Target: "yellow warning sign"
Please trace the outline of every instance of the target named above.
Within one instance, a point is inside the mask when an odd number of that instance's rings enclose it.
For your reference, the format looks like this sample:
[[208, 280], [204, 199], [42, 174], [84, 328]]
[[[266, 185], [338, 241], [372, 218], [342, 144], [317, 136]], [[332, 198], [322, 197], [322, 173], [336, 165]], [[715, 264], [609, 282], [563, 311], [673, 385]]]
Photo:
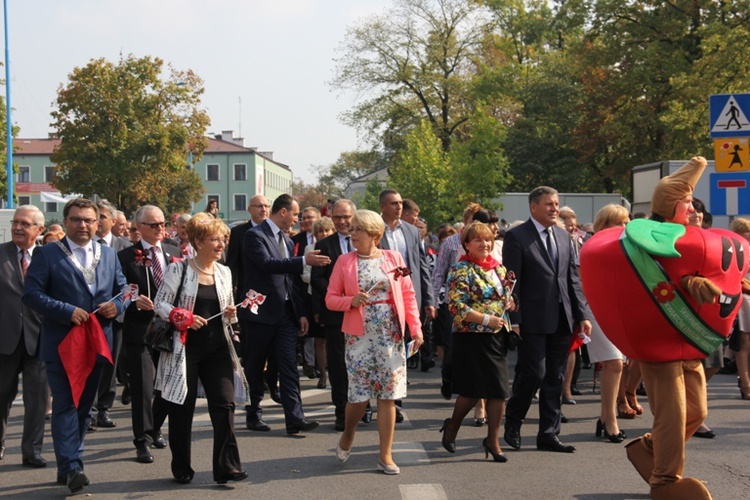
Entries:
[[716, 172], [731, 172], [750, 171], [750, 140], [747, 138], [723, 138], [719, 139], [715, 139], [715, 168]]

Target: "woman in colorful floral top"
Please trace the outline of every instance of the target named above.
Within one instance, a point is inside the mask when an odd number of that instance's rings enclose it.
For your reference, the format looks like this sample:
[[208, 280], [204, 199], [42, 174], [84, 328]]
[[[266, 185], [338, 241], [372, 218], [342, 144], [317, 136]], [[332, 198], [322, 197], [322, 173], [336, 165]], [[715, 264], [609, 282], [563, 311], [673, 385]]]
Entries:
[[487, 224], [475, 221], [463, 231], [462, 244], [466, 253], [453, 267], [449, 275], [449, 309], [454, 316], [453, 329], [453, 392], [458, 394], [452, 417], [446, 419], [441, 430], [444, 434], [441, 442], [447, 451], [455, 453], [455, 439], [464, 418], [481, 397], [487, 399], [488, 434], [482, 444], [486, 457], [491, 454], [495, 462], [505, 462], [508, 458], [502, 453], [499, 443], [499, 433], [506, 399], [509, 395], [506, 340], [510, 327], [507, 312], [515, 310], [515, 301], [511, 298], [512, 281], [506, 278], [506, 269], [491, 256], [494, 243], [494, 234]]

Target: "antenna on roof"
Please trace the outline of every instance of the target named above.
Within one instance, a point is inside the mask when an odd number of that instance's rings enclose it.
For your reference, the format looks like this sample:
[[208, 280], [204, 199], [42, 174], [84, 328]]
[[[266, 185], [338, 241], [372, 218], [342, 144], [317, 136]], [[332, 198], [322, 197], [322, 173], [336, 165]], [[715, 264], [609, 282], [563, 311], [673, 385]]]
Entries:
[[239, 137], [243, 137], [242, 132], [242, 125], [241, 106], [241, 95], [238, 99], [239, 124], [238, 125], [239, 133]]

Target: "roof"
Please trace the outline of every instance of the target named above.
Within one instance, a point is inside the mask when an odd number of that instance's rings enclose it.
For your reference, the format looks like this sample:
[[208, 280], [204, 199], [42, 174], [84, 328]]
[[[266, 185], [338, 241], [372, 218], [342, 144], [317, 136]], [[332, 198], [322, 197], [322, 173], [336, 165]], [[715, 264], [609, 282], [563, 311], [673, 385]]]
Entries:
[[[43, 155], [50, 156], [62, 140], [58, 138], [51, 139], [17, 138], [13, 140], [14, 148], [14, 154], [23, 155]], [[210, 137], [206, 137], [208, 144], [203, 154], [229, 153], [256, 154], [271, 162], [284, 168], [290, 170], [288, 166], [272, 159], [253, 148], [243, 147], [231, 142], [215, 139]]]

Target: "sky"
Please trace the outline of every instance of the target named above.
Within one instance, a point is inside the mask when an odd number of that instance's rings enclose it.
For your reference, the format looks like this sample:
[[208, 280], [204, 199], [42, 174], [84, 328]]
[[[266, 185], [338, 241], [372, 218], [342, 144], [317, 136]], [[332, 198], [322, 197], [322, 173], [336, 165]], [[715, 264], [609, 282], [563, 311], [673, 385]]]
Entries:
[[368, 147], [357, 138], [356, 131], [340, 122], [340, 114], [355, 104], [357, 95], [332, 91], [327, 82], [333, 79], [337, 49], [344, 38], [346, 28], [364, 17], [381, 13], [393, 4], [393, 0], [7, 0], [8, 8], [12, 120], [20, 129], [19, 138], [45, 138], [51, 131], [51, 113], [58, 87], [65, 82], [73, 69], [101, 57], [113, 62], [126, 55], [159, 57], [179, 70], [193, 69], [205, 82], [202, 102], [211, 117], [210, 134], [233, 129], [235, 137], [243, 135], [246, 146], [274, 152], [274, 160], [290, 166], [295, 178], [309, 183], [317, 180], [313, 166], [328, 166], [337, 160], [341, 152]]

